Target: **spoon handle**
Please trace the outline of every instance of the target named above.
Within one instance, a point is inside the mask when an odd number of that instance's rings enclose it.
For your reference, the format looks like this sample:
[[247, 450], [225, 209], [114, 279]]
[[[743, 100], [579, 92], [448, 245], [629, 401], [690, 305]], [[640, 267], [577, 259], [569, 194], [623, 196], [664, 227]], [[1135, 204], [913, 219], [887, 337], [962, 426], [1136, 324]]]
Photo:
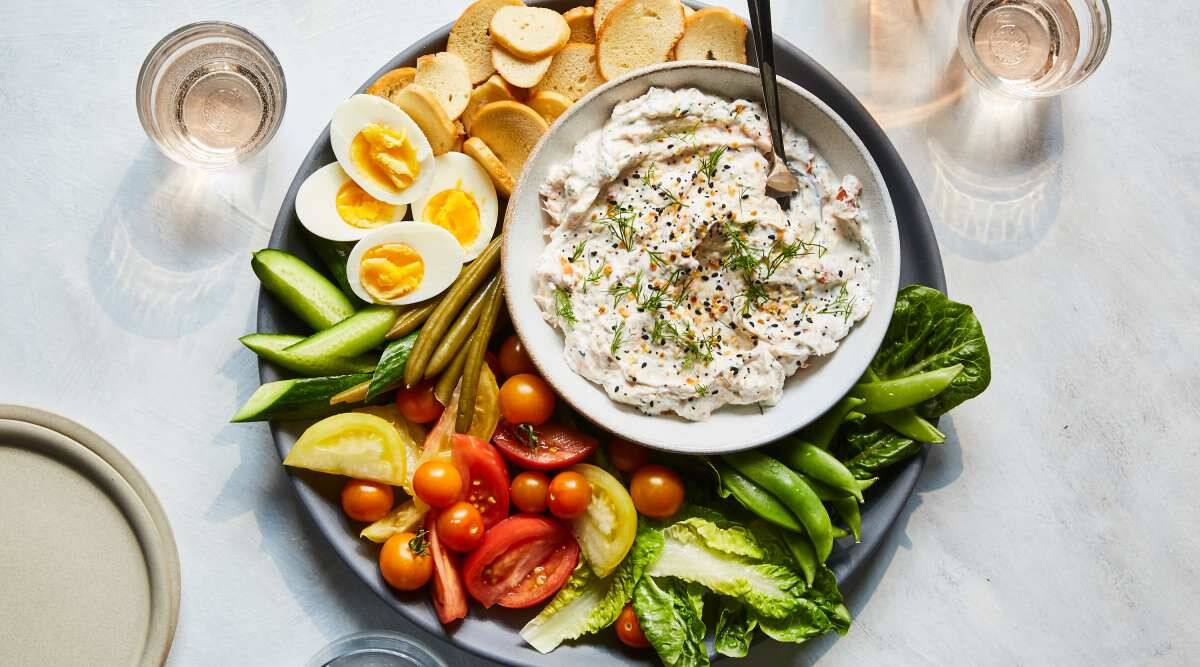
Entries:
[[777, 158], [782, 160], [786, 163], [779, 109], [778, 93], [774, 60], [773, 35], [769, 0], [748, 0], [754, 46], [758, 61], [764, 94], [764, 105], [767, 112], [773, 150]]

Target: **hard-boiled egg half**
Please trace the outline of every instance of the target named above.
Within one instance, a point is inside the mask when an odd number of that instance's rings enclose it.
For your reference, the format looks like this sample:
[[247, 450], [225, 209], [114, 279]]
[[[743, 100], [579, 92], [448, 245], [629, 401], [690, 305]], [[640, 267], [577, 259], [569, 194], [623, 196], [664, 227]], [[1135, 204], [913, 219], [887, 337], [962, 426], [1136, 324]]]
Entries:
[[498, 202], [495, 188], [488, 174], [481, 165], [468, 155], [456, 152], [448, 152], [435, 158], [436, 167], [431, 186], [424, 195], [413, 203], [414, 220], [434, 224], [447, 229], [463, 247], [466, 260], [474, 259], [485, 249], [494, 234], [498, 215]]
[[296, 196], [296, 213], [303, 226], [317, 236], [334, 241], [355, 241], [362, 238], [373, 229], [402, 220], [409, 207], [405, 204], [391, 204], [374, 198], [349, 177], [337, 162], [325, 166], [310, 175], [301, 185]]
[[437, 295], [451, 285], [461, 271], [464, 255], [461, 245], [449, 231], [436, 225], [418, 222], [404, 222], [375, 229], [358, 242], [352, 250], [347, 261], [347, 279], [354, 293], [363, 300], [379, 304], [402, 305], [419, 302]]
[[390, 204], [408, 204], [421, 197], [431, 185], [435, 169], [433, 152], [424, 134], [406, 113], [386, 99], [372, 95], [358, 94], [340, 103], [335, 111], [330, 128], [331, 143], [338, 162], [345, 171], [368, 195]]

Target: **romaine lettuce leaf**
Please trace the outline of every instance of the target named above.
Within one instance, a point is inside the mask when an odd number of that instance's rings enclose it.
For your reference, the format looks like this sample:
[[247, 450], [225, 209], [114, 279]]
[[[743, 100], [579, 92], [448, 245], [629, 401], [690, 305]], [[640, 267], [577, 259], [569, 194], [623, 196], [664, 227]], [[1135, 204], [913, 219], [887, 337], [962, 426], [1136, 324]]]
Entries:
[[739, 602], [730, 598], [721, 597], [720, 605], [714, 639], [715, 648], [718, 653], [732, 657], [746, 657], [754, 635], [754, 631], [757, 626], [757, 619]]
[[689, 590], [688, 584], [672, 578], [656, 579], [645, 575], [633, 590], [633, 604], [642, 630], [666, 667], [676, 667], [709, 666], [709, 658], [704, 641], [706, 630], [696, 603], [696, 590]]

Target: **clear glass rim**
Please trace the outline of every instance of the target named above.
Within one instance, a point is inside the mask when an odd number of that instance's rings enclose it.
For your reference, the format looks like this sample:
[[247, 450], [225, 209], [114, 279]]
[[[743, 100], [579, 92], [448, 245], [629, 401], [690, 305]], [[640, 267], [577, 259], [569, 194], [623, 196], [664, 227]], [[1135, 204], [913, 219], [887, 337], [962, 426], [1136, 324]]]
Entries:
[[324, 667], [341, 658], [366, 652], [399, 652], [405, 656], [424, 660], [427, 664], [439, 667], [446, 667], [445, 661], [430, 650], [425, 644], [414, 638], [390, 630], [369, 630], [357, 632], [337, 638], [322, 648], [306, 663], [306, 667]]
[[1105, 57], [1111, 42], [1112, 22], [1111, 10], [1107, 0], [1085, 0], [1097, 7], [1100, 21], [1094, 28], [1093, 47], [1087, 59], [1080, 67], [1081, 73], [1064, 85], [1041, 91], [1015, 89], [993, 74], [981, 62], [967, 42], [971, 19], [970, 2], [965, 4], [960, 16], [959, 27], [958, 52], [963, 61], [968, 64], [966, 68], [973, 78], [990, 90], [1013, 98], [1024, 99], [1054, 97], [1086, 81], [1096, 70]]
[[[181, 41], [198, 33], [215, 29], [244, 41], [253, 49], [262, 54], [265, 61], [278, 77], [280, 82], [278, 112], [263, 138], [254, 149], [240, 156], [229, 164], [244, 160], [255, 154], [272, 140], [282, 122], [287, 100], [286, 78], [278, 57], [262, 38], [247, 28], [231, 22], [215, 20], [204, 20], [183, 25], [164, 36], [150, 49], [139, 70], [135, 88], [135, 105], [141, 125], [147, 134], [156, 144], [161, 145], [157, 137], [158, 131], [152, 117], [148, 114], [151, 97], [150, 89], [157, 74], [163, 63], [163, 56], [176, 48]], [[213, 165], [209, 168], [219, 168], [226, 165]], [[164, 151], [169, 158], [175, 159], [169, 152]]]

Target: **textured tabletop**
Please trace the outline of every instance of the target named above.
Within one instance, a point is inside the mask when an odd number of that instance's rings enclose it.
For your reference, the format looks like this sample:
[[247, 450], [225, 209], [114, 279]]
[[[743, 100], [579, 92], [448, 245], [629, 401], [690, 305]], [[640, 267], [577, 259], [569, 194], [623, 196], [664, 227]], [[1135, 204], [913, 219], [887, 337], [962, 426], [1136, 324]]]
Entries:
[[[914, 497], [864, 577], [846, 587], [857, 622], [847, 637], [797, 647], [763, 644], [751, 654], [755, 664], [932, 664], [1194, 664], [1200, 660], [1200, 537], [1194, 512], [1200, 504], [1200, 157], [1200, 56], [1194, 33], [1200, 14], [1195, 2], [1116, 3], [1110, 55], [1093, 79], [1058, 99], [1015, 103], [983, 93], [953, 57], [957, 16], [964, 0], [776, 0], [776, 31], [813, 55], [865, 101], [897, 144], [926, 200], [943, 253], [951, 296], [974, 305], [988, 335], [995, 377], [988, 393], [952, 412], [946, 445], [934, 449]], [[121, 448], [156, 489], [173, 524], [182, 562], [182, 609], [171, 665], [297, 665], [338, 635], [369, 628], [395, 628], [436, 642], [391, 611], [345, 568], [297, 508], [265, 425], [228, 425], [226, 420], [258, 384], [255, 359], [236, 339], [254, 328], [257, 283], [249, 267], [250, 252], [266, 244], [279, 203], [304, 153], [341, 99], [408, 43], [456, 17], [459, 2], [205, 1], [178, 3], [87, 1], [0, 4], [0, 400], [44, 408], [80, 421]], [[137, 67], [156, 40], [180, 24], [201, 19], [232, 20], [258, 33], [277, 53], [289, 81], [286, 117], [273, 143], [250, 163], [219, 175], [191, 173], [161, 158], [138, 124], [133, 102]], [[478, 661], [440, 643], [436, 648], [455, 666]], [[103, 557], [66, 538], [63, 545], [88, 558]], [[722, 2], [745, 15], [743, 2]]]

